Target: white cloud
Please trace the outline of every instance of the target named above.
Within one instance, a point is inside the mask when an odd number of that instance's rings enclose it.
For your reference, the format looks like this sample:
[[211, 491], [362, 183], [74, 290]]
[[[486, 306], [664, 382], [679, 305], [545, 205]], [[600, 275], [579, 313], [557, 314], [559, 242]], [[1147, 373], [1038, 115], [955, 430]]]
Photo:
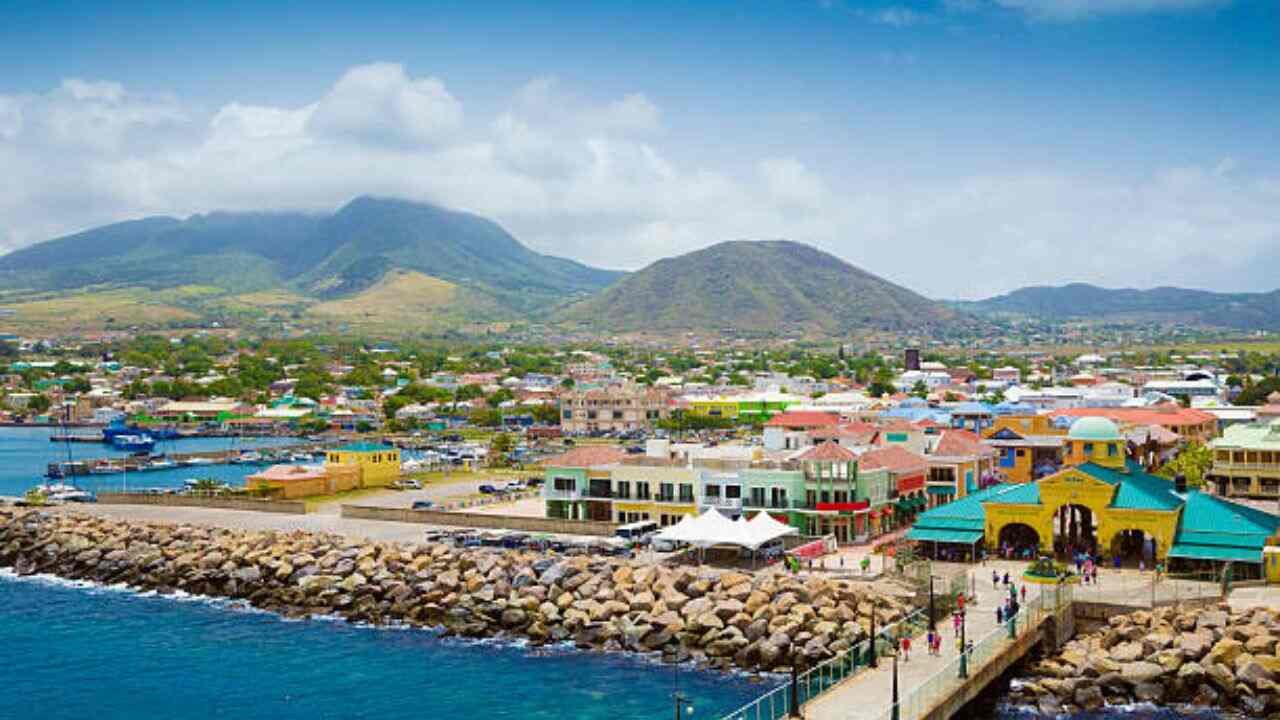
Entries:
[[873, 20], [881, 24], [897, 27], [907, 27], [917, 25], [927, 21], [930, 16], [903, 6], [892, 6], [876, 12], [872, 16]]
[[630, 268], [727, 239], [784, 237], [812, 243], [866, 268], [934, 296], [981, 297], [1025, 284], [1081, 280], [1137, 287], [1171, 283], [1228, 288], [1275, 286], [1280, 275], [1279, 180], [1252, 173], [1247, 158], [1206, 158], [1199, 166], [1173, 167], [1125, 181], [1062, 170], [1030, 168], [947, 181], [857, 170], [837, 183], [795, 156], [743, 157], [747, 172], [694, 166], [662, 144], [661, 109], [639, 92], [594, 102], [575, 97], [552, 78], [538, 78], [521, 88], [495, 117], [465, 121], [462, 106], [438, 79], [412, 77], [401, 66], [381, 64], [351, 69], [315, 102], [294, 108], [232, 103], [206, 113], [175, 100], [140, 96], [110, 83], [60, 87], [38, 95], [0, 96], [0, 176], [7, 180], [0, 196], [0, 246], [23, 244], [111, 221], [159, 213], [182, 215], [214, 209], [333, 209], [355, 195], [370, 193], [431, 201], [488, 215], [539, 250], [611, 267]]
[[410, 146], [435, 144], [444, 140], [461, 128], [463, 120], [462, 106], [446, 89], [443, 82], [433, 77], [412, 80], [401, 65], [392, 63], [377, 63], [353, 68], [345, 73], [321, 101], [309, 119], [310, 129], [322, 135], [346, 136], [373, 143]]
[[994, 0], [998, 5], [1024, 13], [1031, 19], [1039, 21], [1071, 21], [1107, 15], [1118, 15], [1181, 11], [1217, 7], [1229, 4], [1232, 0]]

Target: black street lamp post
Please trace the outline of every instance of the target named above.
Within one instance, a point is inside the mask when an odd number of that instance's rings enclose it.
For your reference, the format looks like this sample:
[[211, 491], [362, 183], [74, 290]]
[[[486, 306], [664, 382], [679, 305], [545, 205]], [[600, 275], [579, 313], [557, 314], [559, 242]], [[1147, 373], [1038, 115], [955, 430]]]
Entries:
[[930, 630], [936, 632], [936, 618], [935, 605], [934, 584], [935, 576], [931, 575], [929, 577], [929, 624]]
[[959, 678], [963, 679], [968, 677], [966, 629], [967, 625], [966, 620], [966, 613], [963, 609], [959, 611], [961, 623], [960, 628], [960, 649]]
[[874, 598], [872, 601], [872, 609], [870, 627], [870, 644], [868, 666], [873, 669], [878, 667], [877, 661], [876, 642], [876, 618], [877, 602]]
[[899, 685], [898, 664], [897, 660], [898, 654], [896, 647], [893, 656], [893, 672], [892, 693], [891, 720], [899, 720], [900, 716], [899, 699]]

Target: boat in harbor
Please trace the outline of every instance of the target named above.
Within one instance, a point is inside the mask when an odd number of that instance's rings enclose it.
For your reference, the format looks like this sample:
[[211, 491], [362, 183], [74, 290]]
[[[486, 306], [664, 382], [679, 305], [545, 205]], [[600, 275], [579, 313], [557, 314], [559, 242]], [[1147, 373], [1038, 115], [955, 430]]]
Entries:
[[178, 462], [164, 458], [154, 459], [147, 463], [146, 469], [153, 470], [160, 470], [178, 467]]
[[111, 441], [114, 448], [135, 453], [140, 452], [149, 452], [154, 449], [156, 440], [150, 436], [145, 434], [139, 435], [132, 435], [122, 434], [113, 436]]
[[180, 460], [178, 464], [185, 466], [195, 466], [212, 465], [216, 463], [216, 461], [210, 458], [199, 456], [191, 457]]
[[262, 454], [256, 451], [247, 451], [231, 459], [230, 462], [238, 464], [254, 464], [263, 462], [263, 458]]

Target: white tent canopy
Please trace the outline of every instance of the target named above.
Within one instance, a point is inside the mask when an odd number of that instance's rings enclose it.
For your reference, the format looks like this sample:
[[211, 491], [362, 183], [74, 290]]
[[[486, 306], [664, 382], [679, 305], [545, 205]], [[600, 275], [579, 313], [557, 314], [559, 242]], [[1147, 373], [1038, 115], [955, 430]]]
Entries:
[[715, 545], [735, 545], [754, 550], [771, 541], [784, 536], [798, 533], [797, 529], [781, 523], [764, 513], [760, 513], [751, 521], [739, 520], [733, 522], [712, 507], [697, 517], [686, 517], [678, 523], [659, 532], [657, 537], [664, 540], [687, 543], [703, 548]]

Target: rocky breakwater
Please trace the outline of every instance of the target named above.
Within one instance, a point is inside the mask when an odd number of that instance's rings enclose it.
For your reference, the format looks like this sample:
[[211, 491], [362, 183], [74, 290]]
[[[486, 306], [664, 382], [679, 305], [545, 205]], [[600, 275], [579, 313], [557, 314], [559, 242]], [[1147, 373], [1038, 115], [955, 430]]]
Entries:
[[508, 636], [524, 638], [535, 644], [569, 642], [590, 649], [662, 653], [668, 658], [690, 656], [714, 668], [756, 670], [780, 670], [798, 660], [808, 667], [865, 640], [874, 611], [878, 628], [901, 618], [910, 608], [896, 597], [874, 597], [852, 581], [664, 567], [615, 558], [547, 555], [533, 552], [457, 548], [441, 544], [374, 543], [311, 533], [250, 532], [172, 524], [126, 522], [75, 514], [0, 508], [0, 567], [12, 567], [21, 575], [41, 573], [150, 590], [240, 599], [256, 607], [290, 616], [331, 615], [373, 624], [400, 622], [469, 637]]
[[1162, 608], [1111, 617], [1107, 628], [1071, 641], [1057, 655], [1030, 666], [1031, 678], [1013, 683], [1012, 702], [1035, 705], [1046, 714], [1098, 709], [1106, 705], [1148, 702], [1163, 705], [1189, 704], [1238, 710], [1254, 718], [1280, 711], [1280, 658], [1276, 655], [1280, 633], [1280, 611], [1261, 609], [1233, 613], [1224, 605], [1214, 609]]

